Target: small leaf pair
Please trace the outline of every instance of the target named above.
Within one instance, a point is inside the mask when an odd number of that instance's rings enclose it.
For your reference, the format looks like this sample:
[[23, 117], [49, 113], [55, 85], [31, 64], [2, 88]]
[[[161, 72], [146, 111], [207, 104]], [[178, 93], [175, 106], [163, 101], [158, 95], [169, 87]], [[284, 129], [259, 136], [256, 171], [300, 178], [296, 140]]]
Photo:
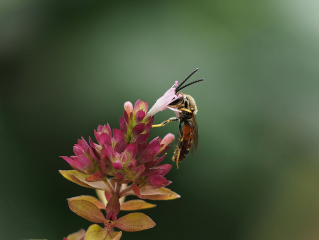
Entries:
[[[146, 215], [142, 213], [131, 213], [124, 216], [118, 219], [114, 218], [111, 220], [106, 218], [97, 205], [100, 205], [98, 206], [103, 207], [101, 202], [97, 202], [97, 199], [88, 198], [88, 196], [82, 196], [77, 198], [69, 199], [68, 203], [71, 210], [78, 215], [92, 222], [97, 223], [102, 223], [106, 227], [105, 231], [109, 231], [116, 227], [124, 231], [132, 232], [145, 230], [151, 228], [155, 226], [155, 222], [150, 218]], [[147, 203], [137, 202], [135, 202], [127, 204], [124, 208], [130, 210], [134, 208], [138, 207], [142, 208], [146, 206], [151, 207]], [[92, 203], [92, 201], [96, 202], [96, 204]]]

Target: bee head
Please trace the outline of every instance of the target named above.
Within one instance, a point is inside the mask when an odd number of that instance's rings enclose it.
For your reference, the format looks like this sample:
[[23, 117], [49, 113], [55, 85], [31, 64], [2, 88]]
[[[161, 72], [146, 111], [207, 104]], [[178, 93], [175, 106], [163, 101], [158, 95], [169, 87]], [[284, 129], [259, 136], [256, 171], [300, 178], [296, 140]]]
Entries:
[[167, 105], [171, 107], [177, 107], [175, 106], [179, 105], [183, 104], [184, 100], [184, 94], [180, 93], [176, 93], [177, 97], [176, 99], [169, 104]]

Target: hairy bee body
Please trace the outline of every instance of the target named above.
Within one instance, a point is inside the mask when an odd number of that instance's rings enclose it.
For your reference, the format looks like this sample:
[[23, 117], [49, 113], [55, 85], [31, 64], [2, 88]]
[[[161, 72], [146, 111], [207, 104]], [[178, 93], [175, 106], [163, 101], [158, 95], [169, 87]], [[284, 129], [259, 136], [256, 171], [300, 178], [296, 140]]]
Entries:
[[160, 124], [152, 125], [152, 127], [160, 127], [164, 126], [168, 123], [174, 121], [179, 121], [179, 133], [180, 135], [179, 142], [175, 150], [172, 160], [176, 162], [177, 167], [178, 169], [178, 163], [184, 160], [187, 156], [191, 150], [193, 150], [192, 146], [194, 145], [195, 150], [199, 149], [198, 148], [198, 129], [197, 122], [195, 116], [197, 113], [197, 107], [195, 101], [193, 97], [187, 94], [180, 93], [179, 91], [184, 88], [193, 84], [205, 80], [201, 79], [197, 80], [185, 85], [184, 84], [198, 69], [197, 67], [192, 73], [188, 75], [181, 84], [177, 86], [175, 90], [175, 94], [177, 98], [168, 104], [167, 106], [175, 109], [179, 111], [175, 112], [176, 116], [169, 119], [165, 121]]
[[197, 107], [194, 98], [186, 94], [178, 93], [182, 95], [181, 98], [174, 102], [169, 105], [170, 107], [175, 108], [182, 112], [177, 113], [177, 117], [179, 121], [179, 129], [180, 135], [179, 142], [175, 150], [172, 160], [176, 162], [177, 166], [179, 162], [183, 161], [189, 153], [192, 147], [194, 141], [195, 149], [196, 151], [198, 147], [198, 128], [195, 116], [197, 112]]

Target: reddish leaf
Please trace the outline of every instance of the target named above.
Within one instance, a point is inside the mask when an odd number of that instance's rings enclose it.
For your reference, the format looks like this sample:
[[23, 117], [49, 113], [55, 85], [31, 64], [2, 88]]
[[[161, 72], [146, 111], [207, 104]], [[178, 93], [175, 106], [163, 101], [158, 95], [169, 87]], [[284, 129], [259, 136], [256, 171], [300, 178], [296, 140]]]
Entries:
[[67, 199], [69, 201], [80, 200], [84, 200], [88, 201], [92, 203], [100, 209], [105, 209], [105, 205], [100, 201], [96, 198], [92, 196], [84, 195], [80, 196], [79, 196]]
[[103, 214], [99, 209], [97, 206], [90, 202], [85, 200], [73, 200], [68, 202], [70, 208], [73, 212], [82, 217], [90, 221], [97, 223], [104, 223], [105, 219], [104, 215]]
[[118, 196], [115, 193], [108, 202], [107, 206], [106, 207], [106, 212], [108, 213], [112, 210], [115, 215], [119, 215], [118, 214], [120, 210], [120, 205]]
[[96, 172], [92, 175], [86, 178], [85, 180], [89, 182], [92, 182], [104, 180], [102, 179], [106, 177], [106, 176], [102, 171], [98, 171]]
[[89, 182], [84, 179], [87, 178], [82, 175], [78, 175], [77, 172], [73, 175], [77, 178], [84, 183], [96, 189], [98, 189], [106, 191], [111, 192], [111, 190], [103, 181]]
[[142, 200], [132, 200], [122, 203], [121, 208], [121, 210], [129, 211], [136, 210], [151, 208], [155, 207], [157, 205], [149, 203], [148, 203]]
[[94, 224], [89, 227], [85, 236], [84, 240], [107, 240], [108, 231], [104, 229], [98, 225], [96, 224]]
[[83, 240], [86, 232], [84, 229], [83, 229], [79, 230], [79, 231], [72, 234], [68, 235], [68, 237], [64, 239], [71, 240]]
[[141, 198], [145, 199], [154, 200], [170, 200], [178, 198], [180, 198], [180, 195], [164, 187], [156, 189], [144, 188], [140, 189], [141, 193]]
[[137, 197], [141, 198], [141, 195], [139, 187], [135, 184], [131, 184], [132, 189]]
[[142, 199], [155, 200], [171, 200], [181, 197], [179, 196], [180, 197], [173, 196], [169, 194], [165, 195], [167, 194], [163, 194], [159, 195], [142, 195]]
[[116, 221], [115, 226], [120, 229], [125, 231], [132, 232], [145, 230], [153, 227], [156, 225], [154, 221], [146, 215], [142, 213], [131, 213], [122, 217]]
[[111, 198], [112, 196], [112, 194], [106, 191], [104, 191], [104, 194], [108, 202]]
[[[91, 188], [98, 189], [106, 191], [111, 192], [111, 190], [103, 181], [89, 182], [85, 180], [86, 178], [90, 177], [90, 175], [81, 173], [75, 170], [60, 170], [60, 173], [69, 180], [74, 182], [82, 186]], [[77, 179], [76, 181], [74, 178], [74, 176]], [[73, 176], [73, 177], [70, 177], [70, 175]]]

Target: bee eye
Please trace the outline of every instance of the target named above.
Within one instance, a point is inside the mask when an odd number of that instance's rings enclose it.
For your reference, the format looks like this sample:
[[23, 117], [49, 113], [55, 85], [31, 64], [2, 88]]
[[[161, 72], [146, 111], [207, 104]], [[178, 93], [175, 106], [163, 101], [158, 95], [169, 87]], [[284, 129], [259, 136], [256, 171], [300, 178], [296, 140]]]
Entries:
[[189, 102], [188, 96], [187, 98], [186, 96], [184, 100], [185, 106], [185, 108], [188, 108]]
[[177, 99], [170, 103], [169, 105], [177, 105], [181, 100], [181, 98], [177, 98]]

